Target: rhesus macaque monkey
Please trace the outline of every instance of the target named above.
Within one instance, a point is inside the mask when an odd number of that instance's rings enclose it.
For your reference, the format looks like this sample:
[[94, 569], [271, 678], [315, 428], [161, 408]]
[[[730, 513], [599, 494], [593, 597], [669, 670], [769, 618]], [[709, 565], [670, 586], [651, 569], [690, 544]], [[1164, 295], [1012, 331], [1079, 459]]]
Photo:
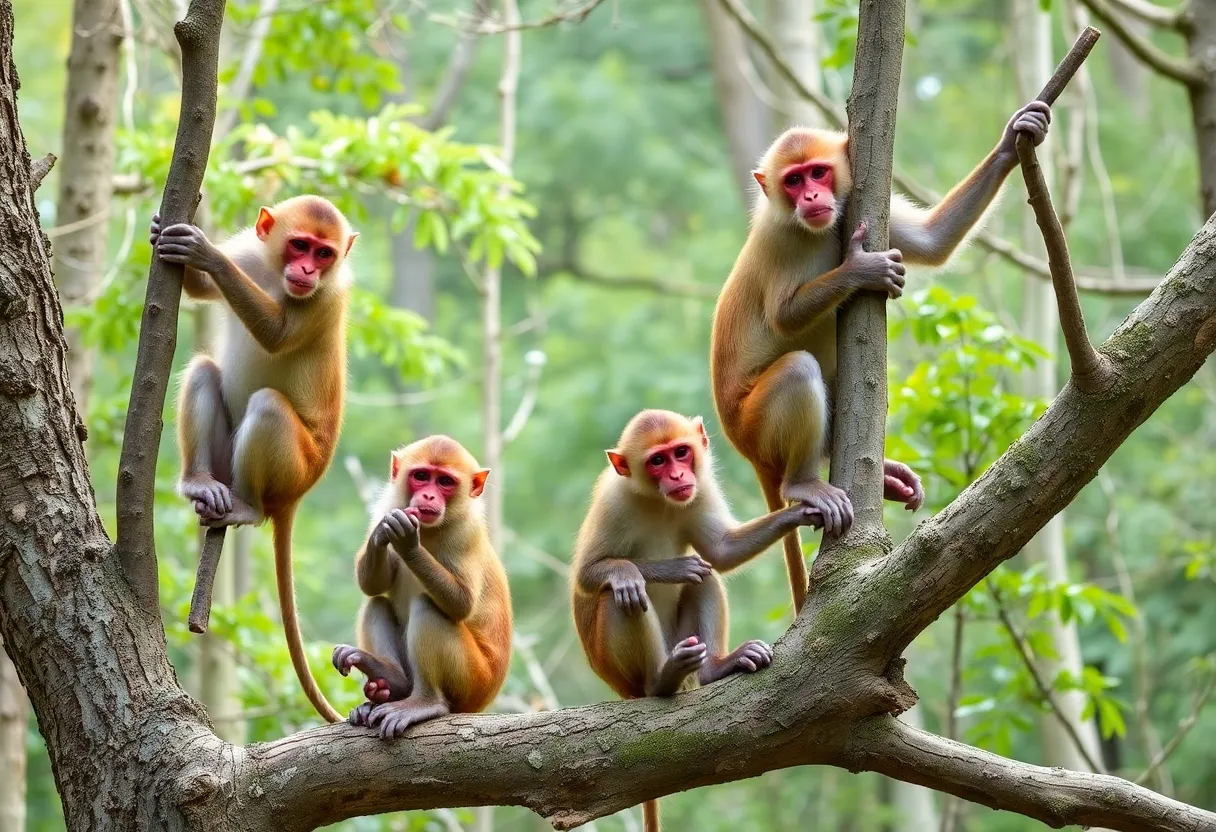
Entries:
[[[770, 665], [772, 648], [754, 639], [728, 653], [728, 604], [721, 574], [740, 566], [798, 526], [822, 524], [820, 511], [801, 502], [740, 525], [734, 520], [714, 477], [707, 435], [700, 417], [691, 419], [666, 410], [644, 410], [627, 423], [616, 449], [607, 451], [610, 464], [596, 481], [588, 514], [578, 534], [571, 572], [572, 605], [576, 628], [592, 668], [621, 697], [671, 696], [686, 687], [708, 684], [737, 672], [751, 673]], [[647, 832], [658, 830], [656, 800], [644, 803]]]
[[[836, 376], [836, 308], [856, 291], [878, 291], [898, 299], [905, 283], [905, 263], [943, 266], [990, 206], [1007, 176], [1017, 165], [1015, 135], [1025, 131], [1036, 146], [1044, 140], [1050, 119], [1050, 106], [1036, 100], [1014, 113], [994, 150], [935, 207], [927, 211], [893, 195], [890, 222], [890, 251], [868, 252], [862, 248], [863, 225], [850, 234], [842, 225], [852, 188], [846, 133], [795, 127], [778, 136], [753, 174], [762, 192], [754, 210], [749, 236], [720, 295], [714, 314], [711, 350], [711, 375], [716, 408], [728, 440], [753, 464], [770, 510], [789, 502], [803, 503], [822, 511], [824, 533], [843, 534], [852, 524], [852, 505], [847, 493], [822, 479], [820, 473], [830, 429], [829, 395]], [[925, 497], [919, 478], [905, 464], [885, 460], [884, 496], [915, 511]], [[796, 531], [785, 538], [785, 552], [796, 610], [800, 610], [807, 594], [807, 573]]]
[[434, 435], [405, 446], [391, 454], [390, 479], [375, 510], [369, 534], [355, 561], [359, 587], [367, 596], [357, 620], [357, 646], [338, 645], [333, 652], [333, 664], [344, 676], [356, 667], [368, 677], [363, 689], [368, 701], [354, 709], [348, 718], [352, 724], [379, 727], [382, 738], [401, 736], [411, 725], [450, 713], [474, 713], [485, 709], [498, 693], [506, 677], [511, 647], [513, 616], [506, 571], [490, 543], [481, 502], [477, 500], [489, 474], [460, 443], [446, 436]]
[[254, 227], [241, 232], [217, 247], [194, 225], [178, 224], [161, 229], [159, 216], [153, 218], [149, 237], [158, 258], [185, 266], [184, 291], [195, 299], [225, 301], [229, 309], [216, 356], [197, 355], [184, 373], [179, 399], [177, 432], [182, 461], [181, 493], [192, 502], [203, 526], [224, 526], [272, 522], [278, 591], [284, 629], [294, 668], [305, 692], [317, 711], [331, 722], [342, 718], [318, 689], [305, 659], [295, 606], [291, 552], [291, 530], [297, 504], [324, 473], [333, 457], [342, 418], [346, 368], [345, 317], [352, 276], [345, 260], [357, 235], [337, 207], [319, 196], [304, 195], [261, 209]]

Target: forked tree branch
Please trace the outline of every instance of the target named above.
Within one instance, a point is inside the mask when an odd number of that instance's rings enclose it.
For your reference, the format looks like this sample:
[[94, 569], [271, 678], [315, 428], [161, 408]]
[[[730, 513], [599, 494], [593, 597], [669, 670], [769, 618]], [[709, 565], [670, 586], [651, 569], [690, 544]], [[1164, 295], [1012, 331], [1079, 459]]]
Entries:
[[[117, 488], [117, 547], [123, 571], [147, 613], [158, 613], [157, 569], [153, 531], [153, 510], [157, 453], [160, 445], [163, 412], [177, 336], [183, 267], [153, 258], [150, 266], [136, 362], [120, 460]], [[190, 221], [198, 200], [208, 158], [216, 113], [219, 42], [225, 7], [225, 0], [191, 0], [187, 16], [173, 28], [182, 53], [183, 77], [179, 124], [159, 215], [164, 226]]]
[[1161, 50], [1146, 37], [1130, 28], [1120, 13], [1115, 11], [1105, 0], [1081, 0], [1098, 19], [1105, 23], [1133, 54], [1147, 67], [1164, 76], [1189, 86], [1197, 86], [1205, 83], [1205, 78], [1197, 63], [1193, 59], [1176, 57]]

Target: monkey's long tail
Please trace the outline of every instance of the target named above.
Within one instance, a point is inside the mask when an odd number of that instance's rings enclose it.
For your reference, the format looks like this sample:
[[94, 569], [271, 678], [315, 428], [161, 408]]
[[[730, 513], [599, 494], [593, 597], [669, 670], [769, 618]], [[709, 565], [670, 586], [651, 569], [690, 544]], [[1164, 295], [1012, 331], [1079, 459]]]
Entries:
[[331, 723], [342, 721], [343, 717], [330, 705], [317, 685], [306, 660], [295, 601], [291, 538], [295, 510], [294, 506], [272, 517], [273, 535], [278, 596], [283, 627], [291, 659], [298, 679], [307, 697], [321, 716]]
[[[808, 575], [797, 528], [796, 528], [783, 537], [782, 541], [796, 616], [805, 602], [808, 591]], [[780, 485], [757, 472], [769, 511], [776, 511], [785, 507], [780, 495]]]
[[660, 832], [659, 807], [658, 800], [647, 800], [642, 803], [644, 826], [644, 832]]

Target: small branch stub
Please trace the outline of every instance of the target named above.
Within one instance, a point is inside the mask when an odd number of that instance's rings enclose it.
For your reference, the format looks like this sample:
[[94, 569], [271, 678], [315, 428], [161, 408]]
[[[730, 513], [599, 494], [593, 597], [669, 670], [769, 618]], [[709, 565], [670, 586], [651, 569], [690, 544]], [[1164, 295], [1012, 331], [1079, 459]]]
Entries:
[[190, 632], [203, 635], [208, 629], [214, 582], [226, 535], [226, 527], [208, 528], [200, 554], [196, 577], [196, 583], [190, 606], [188, 625]]

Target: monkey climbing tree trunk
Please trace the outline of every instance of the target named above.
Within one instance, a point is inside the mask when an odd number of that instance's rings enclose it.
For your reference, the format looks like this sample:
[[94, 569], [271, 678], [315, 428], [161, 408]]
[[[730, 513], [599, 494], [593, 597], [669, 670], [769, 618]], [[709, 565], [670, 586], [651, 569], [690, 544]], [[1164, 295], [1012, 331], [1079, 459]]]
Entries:
[[[1101, 749], [1094, 721], [1081, 718], [1087, 699], [1082, 691], [1057, 691], [1052, 696], [1059, 713], [1046, 712], [1040, 716], [1040, 734], [1046, 763], [1074, 770], [1092, 770], [1086, 759], [1101, 761]], [[1056, 358], [1060, 341], [1056, 296], [1052, 285], [1030, 275], [1023, 278], [1022, 333], [1052, 353], [1024, 375], [1025, 395], [1050, 401], [1059, 392]], [[1012, 7], [1011, 43], [1018, 45], [1011, 52], [1016, 63], [1019, 101], [1031, 100], [1052, 75], [1055, 62], [1052, 55], [1052, 14], [1042, 10], [1037, 0], [1016, 0]], [[1065, 539], [1065, 511], [1051, 519], [1023, 550], [1032, 563], [1042, 564], [1049, 580], [1060, 582], [1069, 580]], [[1067, 671], [1079, 680], [1083, 667], [1079, 637], [1075, 623], [1063, 623], [1054, 612], [1049, 612], [1049, 633], [1058, 659], [1037, 662], [1044, 679], [1050, 685], [1060, 671]], [[1023, 206], [1023, 242], [1028, 250], [1040, 256], [1044, 246], [1030, 208]], [[1040, 160], [1049, 189], [1056, 180], [1050, 154], [1044, 153]], [[1073, 732], [1061, 730], [1060, 719], [1070, 722]], [[1080, 737], [1085, 749], [1078, 748], [1071, 736]], [[1024, 190], [1015, 182], [1009, 186], [1017, 192]]]
[[26, 806], [26, 772], [27, 768], [26, 737], [29, 703], [14, 666], [4, 649], [0, 638], [0, 830], [7, 832], [21, 832], [25, 828]]
[[[889, 551], [892, 544], [883, 524], [883, 471], [887, 398], [886, 369], [886, 294], [860, 291], [838, 313], [837, 348], [838, 362], [831, 457], [831, 483], [847, 491], [853, 503], [855, 523], [843, 540], [824, 539], [823, 550], [815, 562], [812, 584], [827, 578], [841, 557], [873, 558]], [[871, 252], [888, 249], [894, 137], [905, 33], [904, 0], [869, 0], [860, 5], [853, 86], [848, 102], [849, 152], [855, 187], [848, 205], [843, 238], [847, 240], [860, 223], [866, 223], [865, 248]]]
[[[59, 231], [55, 239], [52, 266], [62, 303], [70, 307], [89, 303], [104, 267], [111, 204], [120, 57], [124, 29], [118, 0], [74, 0], [72, 38], [68, 61], [62, 151], [58, 165], [58, 195], [55, 223]], [[68, 331], [69, 370], [78, 409], [84, 414], [92, 382], [92, 358], [76, 331]]]

